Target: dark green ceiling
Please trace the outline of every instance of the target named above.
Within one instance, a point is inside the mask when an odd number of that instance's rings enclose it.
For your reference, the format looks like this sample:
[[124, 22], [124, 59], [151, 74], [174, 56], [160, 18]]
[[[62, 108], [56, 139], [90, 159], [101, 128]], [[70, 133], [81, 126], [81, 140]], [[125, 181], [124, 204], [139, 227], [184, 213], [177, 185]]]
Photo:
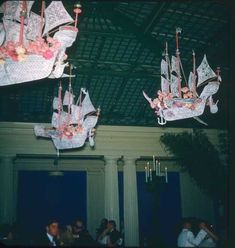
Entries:
[[[74, 92], [78, 93], [80, 87], [85, 87], [89, 90], [94, 106], [101, 106], [102, 112], [99, 124], [111, 125], [152, 126], [157, 126], [156, 118], [142, 94], [142, 90], [146, 91], [149, 96], [154, 97], [160, 86], [159, 66], [165, 41], [168, 42], [170, 53], [175, 54], [175, 28], [180, 26], [183, 30], [180, 41], [180, 47], [182, 62], [187, 76], [191, 67], [191, 53], [194, 48], [199, 64], [205, 52], [212, 68], [221, 67], [223, 81], [219, 91], [215, 97], [219, 99], [219, 112], [213, 116], [207, 109], [201, 118], [208, 123], [210, 128], [223, 128], [227, 126], [228, 114], [229, 55], [229, 13], [225, 5], [211, 1], [190, 1], [184, 2], [160, 1], [150, 2], [146, 1], [140, 2], [131, 1], [127, 2], [109, 1], [83, 1], [82, 6], [82, 12], [79, 25], [79, 33], [76, 43], [67, 51], [70, 61], [77, 67], [74, 71], [76, 77], [73, 81]], [[45, 79], [39, 81], [4, 87], [0, 87], [0, 121], [41, 122], [50, 122], [52, 111], [52, 98], [57, 94], [58, 80]], [[165, 127], [205, 127], [191, 118], [183, 121], [168, 122]], [[75, 1], [63, 1], [68, 11], [72, 14], [73, 5]], [[68, 80], [63, 78], [64, 89], [66, 88]]]

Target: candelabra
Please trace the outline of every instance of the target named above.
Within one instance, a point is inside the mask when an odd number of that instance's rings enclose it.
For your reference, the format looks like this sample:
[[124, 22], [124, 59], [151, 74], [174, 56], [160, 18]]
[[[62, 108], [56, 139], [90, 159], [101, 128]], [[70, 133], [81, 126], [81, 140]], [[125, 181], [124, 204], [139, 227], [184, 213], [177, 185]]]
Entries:
[[161, 168], [161, 164], [159, 159], [155, 158], [154, 154], [152, 163], [148, 162], [147, 161], [147, 165], [145, 167], [145, 182], [147, 183], [151, 182], [155, 180], [159, 180], [157, 181], [164, 183], [168, 183], [168, 174], [167, 167], [164, 167], [164, 172], [162, 172]]

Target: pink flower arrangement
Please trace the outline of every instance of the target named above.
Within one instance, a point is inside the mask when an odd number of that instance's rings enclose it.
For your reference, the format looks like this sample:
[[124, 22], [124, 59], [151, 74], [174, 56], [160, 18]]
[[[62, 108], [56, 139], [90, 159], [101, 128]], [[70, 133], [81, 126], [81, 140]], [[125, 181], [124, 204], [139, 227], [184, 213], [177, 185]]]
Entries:
[[55, 39], [51, 37], [47, 37], [46, 39], [39, 37], [34, 40], [35, 41], [30, 41], [24, 46], [26, 47], [20, 46], [19, 45], [19, 44], [12, 41], [7, 42], [6, 45], [0, 47], [0, 64], [4, 63], [5, 62], [5, 58], [9, 57], [10, 58], [14, 61], [22, 61], [26, 59], [28, 54], [34, 54], [43, 56], [44, 58], [48, 60], [52, 58], [54, 56], [54, 52], [59, 49], [60, 45], [61, 45], [60, 42]]

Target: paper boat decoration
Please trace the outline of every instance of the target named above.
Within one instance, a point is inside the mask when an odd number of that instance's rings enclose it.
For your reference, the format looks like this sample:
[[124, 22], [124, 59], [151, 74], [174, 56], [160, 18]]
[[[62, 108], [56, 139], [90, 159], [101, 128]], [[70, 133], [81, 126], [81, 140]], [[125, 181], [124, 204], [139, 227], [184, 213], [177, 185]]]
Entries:
[[41, 124], [36, 124], [34, 128], [35, 135], [39, 137], [51, 138], [57, 150], [80, 148], [84, 145], [86, 140], [88, 140], [91, 147], [95, 145], [94, 137], [95, 135], [95, 127], [97, 123], [100, 112], [99, 107], [96, 111], [90, 99], [88, 91], [83, 88], [81, 88], [79, 97], [76, 103], [74, 103], [74, 96], [70, 87], [68, 91], [65, 92], [63, 102], [61, 98], [62, 91], [62, 87], [60, 85], [59, 90], [58, 97], [55, 97], [53, 101], [53, 107], [54, 111], [52, 116], [52, 120], [51, 122], [52, 128], [48, 129]]
[[[44, 78], [59, 78], [65, 76], [63, 73], [64, 69], [67, 63], [63, 62], [68, 58], [65, 53], [66, 49], [72, 45], [76, 39], [78, 31], [76, 27], [77, 23], [77, 16], [81, 11], [78, 6], [74, 10], [76, 17], [75, 26], [67, 25], [75, 22], [67, 12], [63, 5], [62, 1], [53, 1], [44, 9], [45, 2], [42, 0], [42, 10], [41, 16], [31, 11], [31, 9], [35, 1], [5, 1], [0, 8], [3, 13], [3, 23], [0, 23], [0, 86], [16, 84], [37, 80]], [[53, 36], [49, 36], [54, 32]]]
[[[161, 90], [157, 91], [158, 96], [152, 100], [143, 90], [143, 94], [145, 98], [149, 103], [152, 109], [154, 109], [158, 117], [158, 124], [163, 125], [168, 121], [172, 121], [189, 118], [193, 118], [205, 125], [208, 125], [197, 116], [203, 115], [206, 105], [210, 106], [210, 112], [214, 114], [219, 110], [217, 105], [218, 101], [214, 103], [212, 95], [216, 94], [219, 89], [221, 78], [219, 74], [219, 67], [216, 74], [209, 65], [205, 54], [200, 65], [196, 69], [195, 54], [193, 51], [193, 68], [189, 75], [189, 79], [185, 80], [184, 72], [181, 61], [178, 45], [178, 36], [182, 29], [177, 28], [176, 31], [176, 56], [172, 56], [170, 61], [168, 53], [167, 43], [164, 56], [165, 57], [161, 62]], [[187, 84], [185, 87], [182, 87], [182, 77]], [[199, 95], [197, 91], [200, 87], [204, 87]]]

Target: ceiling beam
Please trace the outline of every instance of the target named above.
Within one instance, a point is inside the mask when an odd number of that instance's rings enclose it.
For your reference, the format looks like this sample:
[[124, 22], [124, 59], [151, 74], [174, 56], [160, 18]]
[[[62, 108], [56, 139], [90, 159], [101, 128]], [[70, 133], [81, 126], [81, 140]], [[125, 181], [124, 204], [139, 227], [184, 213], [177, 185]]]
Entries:
[[114, 25], [121, 27], [125, 31], [130, 33], [131, 34], [135, 35], [136, 39], [140, 42], [142, 43], [143, 47], [150, 49], [156, 56], [161, 56], [162, 50], [163, 49], [161, 43], [151, 36], [151, 34], [147, 33], [144, 34], [144, 29], [139, 27], [134, 24], [134, 21], [119, 12], [117, 8], [118, 4], [113, 4], [109, 5], [107, 4], [104, 6], [103, 4], [99, 11], [101, 11], [103, 16], [110, 20]]
[[153, 9], [151, 13], [148, 17], [147, 19], [142, 26], [143, 28], [143, 33], [146, 34], [150, 32], [154, 27], [154, 26], [159, 19], [160, 19], [160, 15], [163, 11], [165, 9], [169, 6], [170, 3], [168, 2], [162, 2], [160, 6], [156, 2], [156, 7], [154, 8]]

